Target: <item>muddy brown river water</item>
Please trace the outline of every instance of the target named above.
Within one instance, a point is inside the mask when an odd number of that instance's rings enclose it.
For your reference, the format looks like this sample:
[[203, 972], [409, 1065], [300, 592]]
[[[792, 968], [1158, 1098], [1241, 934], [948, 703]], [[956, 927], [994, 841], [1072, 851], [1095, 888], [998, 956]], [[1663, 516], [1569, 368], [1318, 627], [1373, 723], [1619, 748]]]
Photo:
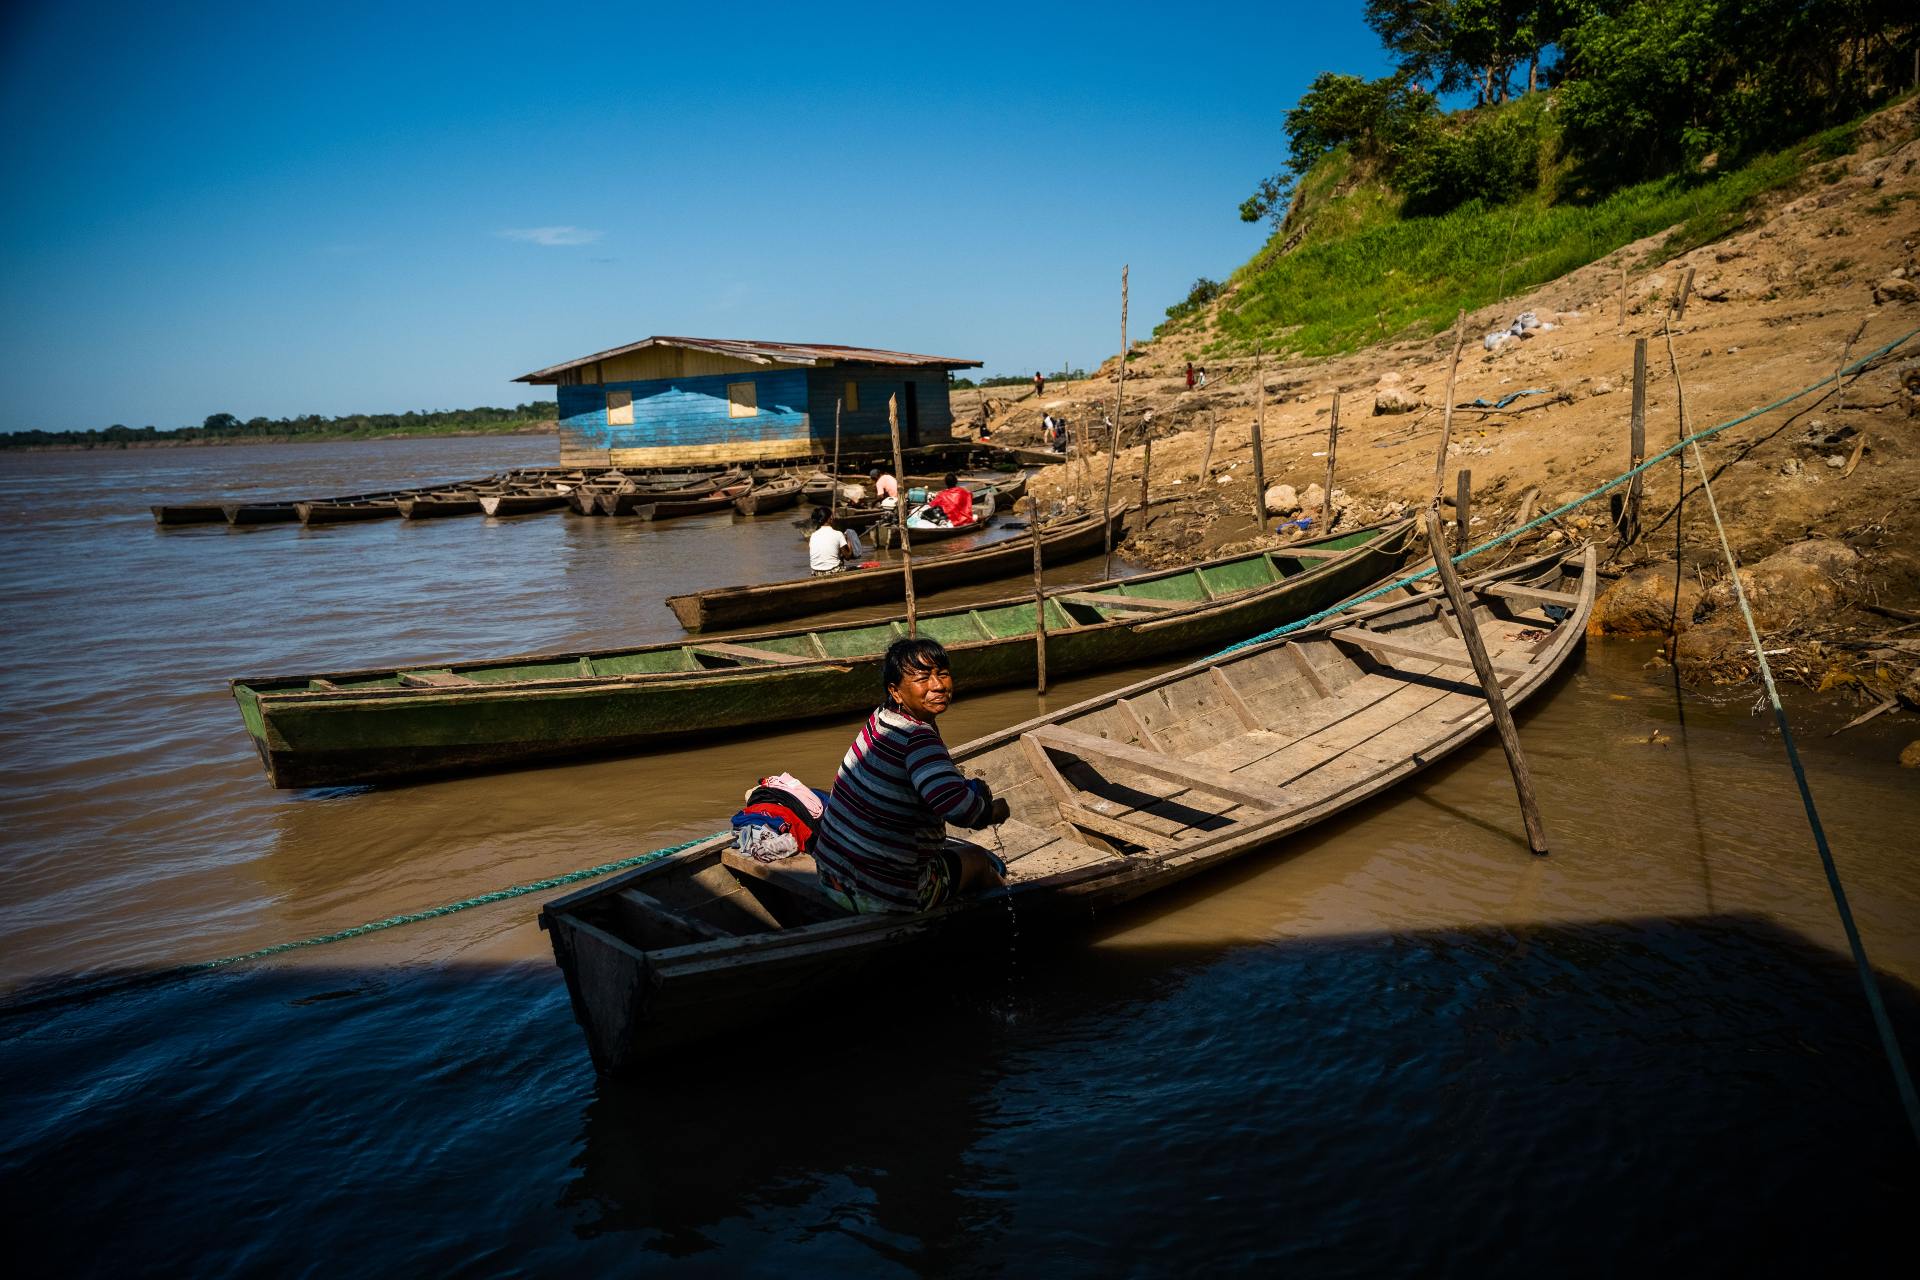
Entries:
[[[73, 1272], [481, 1274], [527, 1271], [892, 1274], [1271, 1272], [1785, 1271], [1871, 1261], [1911, 1216], [1920, 1174], [1777, 740], [1746, 697], [1678, 696], [1641, 645], [1600, 644], [1521, 717], [1554, 854], [1527, 856], [1498, 745], [1485, 743], [1337, 822], [1110, 920], [1066, 946], [1031, 946], [928, 981], [925, 1000], [864, 1028], [782, 1029], [629, 1084], [596, 1081], [528, 897], [196, 979], [45, 1012], [0, 1016], [0, 1175], [13, 1254]], [[615, 859], [717, 829], [753, 777], [783, 768], [827, 786], [851, 725], [788, 726], [672, 751], [381, 790], [278, 792], [268, 787], [224, 686], [235, 675], [643, 642], [680, 634], [661, 600], [672, 591], [795, 573], [803, 556], [790, 516], [638, 524], [567, 517], [156, 530], [145, 505], [218, 494], [304, 496], [459, 478], [551, 457], [546, 438], [0, 455], [0, 600], [9, 660], [0, 698], [0, 989], [113, 968], [158, 968], [304, 937]], [[1896, 715], [1829, 739], [1847, 708], [1796, 706], [1816, 796], [1909, 1057], [1920, 1054], [1920, 786], [1894, 763], [1913, 721]], [[943, 729], [954, 743], [1035, 712], [1031, 691], [962, 692]], [[1118, 671], [1056, 689], [1056, 707], [1144, 674]]]

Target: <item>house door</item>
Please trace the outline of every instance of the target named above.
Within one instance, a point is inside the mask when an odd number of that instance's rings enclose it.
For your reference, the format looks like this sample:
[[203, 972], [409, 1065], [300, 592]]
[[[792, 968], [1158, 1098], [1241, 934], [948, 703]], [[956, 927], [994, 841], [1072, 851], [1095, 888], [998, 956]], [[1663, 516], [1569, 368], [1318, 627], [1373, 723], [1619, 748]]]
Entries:
[[909, 380], [904, 386], [903, 406], [904, 410], [904, 424], [906, 440], [912, 446], [917, 446], [921, 443], [919, 431], [919, 419], [917, 401], [917, 384]]

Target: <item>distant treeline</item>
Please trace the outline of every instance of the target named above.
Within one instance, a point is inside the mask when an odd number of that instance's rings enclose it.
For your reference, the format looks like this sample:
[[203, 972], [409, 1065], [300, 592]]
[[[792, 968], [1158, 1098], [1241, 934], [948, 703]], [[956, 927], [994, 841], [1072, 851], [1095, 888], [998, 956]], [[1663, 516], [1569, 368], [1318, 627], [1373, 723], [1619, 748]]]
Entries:
[[210, 414], [201, 425], [167, 429], [148, 425], [138, 428], [117, 424], [101, 429], [56, 431], [34, 430], [0, 434], [0, 448], [55, 447], [59, 446], [112, 447], [151, 443], [298, 438], [305, 439], [336, 439], [396, 435], [447, 434], [505, 432], [555, 418], [553, 401], [535, 401], [511, 408], [491, 407], [392, 414], [358, 414], [329, 417], [315, 415], [278, 419], [257, 417], [244, 421], [229, 413]]

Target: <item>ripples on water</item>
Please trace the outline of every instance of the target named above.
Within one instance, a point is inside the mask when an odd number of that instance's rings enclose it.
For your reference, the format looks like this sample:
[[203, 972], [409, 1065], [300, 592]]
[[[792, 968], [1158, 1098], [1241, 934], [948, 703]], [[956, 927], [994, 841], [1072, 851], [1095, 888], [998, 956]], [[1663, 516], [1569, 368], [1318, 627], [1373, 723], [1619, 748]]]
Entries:
[[[0, 1025], [0, 1161], [11, 1218], [42, 1228], [28, 1252], [77, 1270], [421, 1272], [676, 1269], [963, 1274], [1029, 1270], [1594, 1271], [1630, 1266], [1775, 1271], [1868, 1256], [1920, 1180], [1776, 743], [1741, 705], [1676, 704], [1634, 647], [1611, 645], [1522, 718], [1555, 855], [1526, 857], [1498, 748], [1470, 752], [1380, 803], [1129, 914], [1052, 956], [1023, 949], [1010, 995], [1004, 960], [940, 977], [860, 1034], [783, 1028], [634, 1086], [596, 1083], [527, 898], [245, 971]], [[267, 788], [223, 685], [232, 675], [643, 641], [677, 635], [660, 599], [674, 589], [785, 573], [800, 555], [787, 519], [685, 521], [659, 529], [556, 517], [156, 532], [144, 504], [221, 493], [298, 496], [468, 476], [547, 458], [551, 441], [490, 440], [47, 455], [0, 460], [0, 593], [15, 662], [0, 691], [1, 982], [117, 964], [161, 965], [298, 937], [621, 856], [711, 828], [751, 777], [783, 765], [824, 782], [845, 745], [845, 726], [808, 727], [668, 753], [387, 790], [284, 794]], [[1905, 736], [1885, 719], [1830, 743], [1808, 733], [1816, 791], [1910, 1055], [1920, 1054], [1920, 889], [1911, 780], [1887, 763]], [[955, 741], [1031, 713], [1032, 695], [963, 696], [946, 729]], [[1124, 681], [1124, 673], [1073, 683], [1053, 705]]]

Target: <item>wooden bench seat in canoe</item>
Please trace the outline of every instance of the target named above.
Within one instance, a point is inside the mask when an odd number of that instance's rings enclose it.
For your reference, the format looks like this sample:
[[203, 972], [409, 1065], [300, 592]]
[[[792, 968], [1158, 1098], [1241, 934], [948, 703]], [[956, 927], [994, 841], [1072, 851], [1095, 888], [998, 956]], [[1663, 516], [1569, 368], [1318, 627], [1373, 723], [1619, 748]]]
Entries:
[[816, 861], [804, 852], [769, 863], [763, 863], [729, 846], [720, 853], [720, 862], [730, 871], [774, 887], [807, 905], [813, 914], [837, 917], [847, 915], [846, 909], [829, 897], [818, 881]]
[[816, 659], [807, 656], [795, 655], [757, 647], [717, 641], [712, 641], [686, 646], [690, 652], [743, 661], [783, 664], [805, 663]]

